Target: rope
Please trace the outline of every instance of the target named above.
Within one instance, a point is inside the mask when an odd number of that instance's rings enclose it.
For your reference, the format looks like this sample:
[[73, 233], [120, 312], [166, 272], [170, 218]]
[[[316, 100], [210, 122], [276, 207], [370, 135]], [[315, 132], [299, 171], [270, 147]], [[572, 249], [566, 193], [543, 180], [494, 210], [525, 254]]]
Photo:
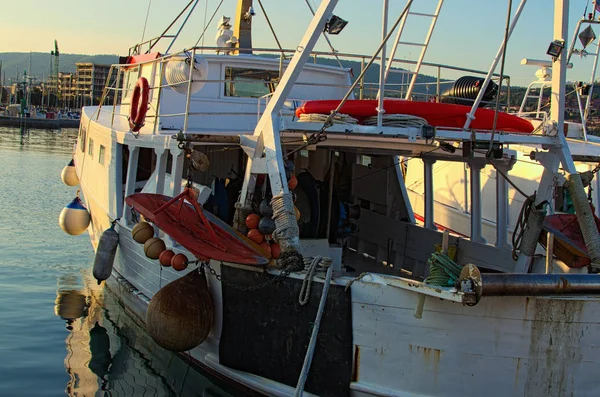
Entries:
[[[305, 122], [322, 123], [326, 122], [329, 116], [327, 115], [315, 113], [308, 114], [301, 114], [297, 121], [300, 122]], [[332, 124], [358, 124], [358, 120], [346, 114], [336, 114], [331, 120]]]
[[271, 205], [273, 209], [273, 214], [272, 218], [276, 224], [276, 229], [273, 235], [283, 251], [290, 250], [300, 251], [299, 230], [295, 214], [292, 193], [287, 193], [282, 195], [274, 196], [271, 200]]
[[235, 202], [235, 210], [233, 224], [233, 228], [239, 232], [245, 235], [249, 232], [245, 222], [246, 219], [253, 211], [252, 207], [246, 206], [240, 203]]
[[304, 258], [304, 267], [308, 266], [307, 271], [304, 278], [299, 297], [299, 303], [302, 307], [307, 304], [309, 300], [313, 276], [318, 267], [320, 267], [323, 269], [327, 269], [331, 266], [332, 260], [329, 258], [324, 258], [320, 256], [317, 256], [313, 258]]
[[324, 283], [320, 302], [313, 329], [305, 357], [303, 365], [294, 394], [294, 397], [298, 397], [303, 395], [304, 387], [310, 368], [312, 361], [315, 347], [322, 317], [324, 310], [327, 297], [332, 277], [332, 267], [329, 267], [327, 271], [326, 278]]
[[445, 254], [438, 252], [434, 252], [428, 260], [430, 267], [430, 275], [423, 281], [427, 284], [438, 286], [453, 286], [459, 277], [462, 267], [457, 264], [449, 257]]
[[[404, 114], [384, 114], [382, 120], [382, 126], [397, 127], [419, 127], [423, 126], [428, 125], [428, 121], [423, 118], [416, 116]], [[377, 116], [373, 116], [365, 119], [363, 123], [365, 125], [377, 125]]]
[[512, 251], [512, 257], [515, 262], [518, 258], [517, 250], [530, 257], [534, 255], [537, 244], [543, 225], [544, 219], [546, 214], [544, 207], [547, 202], [545, 201], [535, 206], [535, 194], [531, 197], [527, 197], [521, 209], [513, 232], [512, 241], [513, 248]]

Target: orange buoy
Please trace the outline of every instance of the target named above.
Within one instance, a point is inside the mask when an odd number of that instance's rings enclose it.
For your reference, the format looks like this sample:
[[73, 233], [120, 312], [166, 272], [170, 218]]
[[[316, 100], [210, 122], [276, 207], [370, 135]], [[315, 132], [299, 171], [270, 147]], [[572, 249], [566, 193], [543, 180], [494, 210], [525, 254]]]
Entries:
[[260, 215], [256, 214], [251, 214], [249, 215], [248, 215], [245, 221], [246, 225], [249, 229], [256, 229], [261, 218]]
[[147, 240], [144, 244], [144, 252], [148, 258], [153, 259], [158, 259], [160, 255], [166, 248], [164, 241], [158, 238], [153, 237]]
[[298, 183], [298, 181], [295, 175], [294, 176], [293, 173], [288, 182], [288, 186], [290, 190], [294, 190], [296, 187]]
[[264, 235], [257, 229], [252, 229], [248, 232], [247, 236], [249, 239], [258, 244], [260, 244], [264, 239]]
[[154, 228], [148, 222], [141, 221], [134, 226], [132, 230], [132, 236], [135, 241], [139, 243], [144, 244], [146, 241], [154, 236]]
[[159, 256], [159, 261], [162, 266], [166, 267], [170, 267], [171, 265], [171, 261], [175, 254], [172, 250], [166, 250], [162, 252], [161, 252]]
[[260, 245], [260, 246], [265, 252], [267, 254], [266, 257], [269, 258], [271, 257], [271, 248], [270, 244], [266, 241], [263, 241]]
[[278, 259], [280, 255], [281, 251], [280, 245], [276, 243], [272, 243], [271, 246], [271, 257], [275, 259]]
[[171, 266], [172, 266], [174, 270], [181, 271], [186, 269], [188, 264], [188, 259], [185, 254], [180, 253], [175, 255], [174, 255], [171, 260]]

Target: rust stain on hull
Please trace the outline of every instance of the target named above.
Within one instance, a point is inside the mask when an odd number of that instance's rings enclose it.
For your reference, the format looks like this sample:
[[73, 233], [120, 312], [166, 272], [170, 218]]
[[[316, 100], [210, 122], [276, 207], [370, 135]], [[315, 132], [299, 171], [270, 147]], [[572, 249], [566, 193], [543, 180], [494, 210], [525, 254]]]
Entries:
[[360, 359], [360, 347], [357, 345], [355, 345], [354, 350], [354, 360], [351, 379], [353, 382], [357, 382], [359, 379]]

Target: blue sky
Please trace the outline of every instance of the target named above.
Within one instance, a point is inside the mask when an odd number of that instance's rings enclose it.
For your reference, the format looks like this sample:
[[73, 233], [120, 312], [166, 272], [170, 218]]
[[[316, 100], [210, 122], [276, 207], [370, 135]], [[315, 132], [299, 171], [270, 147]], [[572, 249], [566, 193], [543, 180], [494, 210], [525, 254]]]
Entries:
[[[26, 7], [19, 7], [14, 1], [10, 7], [3, 7], [0, 23], [0, 52], [51, 51], [54, 39], [58, 40], [61, 52], [91, 54], [126, 54], [129, 47], [141, 40], [149, 0], [29, 0]], [[482, 70], [487, 70], [504, 34], [508, 0], [446, 0], [426, 60]], [[529, 0], [507, 50], [506, 73], [511, 76], [513, 85], [525, 85], [534, 78], [535, 68], [518, 64], [523, 57], [548, 59], [544, 52], [552, 38], [553, 0]], [[336, 13], [350, 22], [341, 35], [331, 38], [338, 52], [372, 54], [380, 40], [382, 0], [340, 0]], [[304, 0], [261, 0], [282, 44], [285, 48], [295, 48], [310, 18], [310, 14]], [[156, 36], [169, 24], [188, 0], [152, 0], [145, 38]], [[193, 46], [204, 27], [204, 9], [208, 1], [208, 15], [211, 16], [220, 0], [202, 0], [176, 46], [177, 50]], [[259, 7], [255, 0], [254, 44], [263, 47], [275, 47], [275, 43]], [[213, 22], [207, 30], [205, 45], [213, 45], [216, 31], [216, 20], [221, 15], [234, 16], [236, 0], [225, 0]], [[571, 80], [588, 80], [591, 74], [591, 57], [582, 60], [577, 57], [573, 59], [576, 67], [568, 74]], [[407, 41], [422, 41], [418, 35], [410, 36], [410, 32], [418, 31], [422, 36], [427, 29], [430, 20], [415, 17], [407, 26]], [[583, 13], [588, 0], [571, 0], [570, 21], [574, 25]], [[390, 0], [390, 25], [404, 6], [406, 0]], [[416, 11], [431, 12], [438, 0], [415, 0]], [[416, 58], [416, 47], [401, 47], [397, 55], [401, 58]], [[328, 49], [322, 39], [317, 49]], [[520, 1], [513, 0], [513, 14]], [[310, 0], [315, 5], [319, 0]], [[569, 36], [574, 28], [569, 27]], [[600, 38], [600, 27], [596, 33]]]

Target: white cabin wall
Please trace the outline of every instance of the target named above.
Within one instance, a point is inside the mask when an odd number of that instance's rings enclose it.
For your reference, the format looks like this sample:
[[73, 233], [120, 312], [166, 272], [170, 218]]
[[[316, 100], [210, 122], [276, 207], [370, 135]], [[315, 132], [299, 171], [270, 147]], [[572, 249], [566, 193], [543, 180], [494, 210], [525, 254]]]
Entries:
[[[190, 115], [188, 119], [188, 127], [190, 131], [198, 130], [212, 133], [245, 132], [249, 133], [253, 132], [259, 115], [265, 108], [268, 99], [225, 96], [224, 84], [226, 67], [250, 68], [277, 71], [279, 67], [279, 60], [271, 58], [250, 57], [206, 56], [209, 65], [208, 82], [196, 93], [192, 95], [190, 106], [190, 113], [206, 113], [196, 116]], [[292, 89], [289, 98], [297, 101], [313, 99], [341, 99], [351, 83], [349, 73], [338, 68], [331, 67], [307, 65], [300, 75], [297, 83]], [[162, 90], [162, 96], [160, 100], [160, 115], [184, 113], [186, 104], [186, 96], [167, 87]], [[160, 117], [160, 128], [178, 130], [184, 128], [184, 115], [169, 117], [164, 116]], [[283, 110], [284, 115], [291, 120], [294, 116], [295, 107], [300, 104], [290, 101], [287, 108]], [[223, 123], [223, 117], [227, 117], [227, 124]], [[339, 85], [339, 88], [331, 87], [331, 85]], [[163, 77], [163, 85], [167, 84]]]

